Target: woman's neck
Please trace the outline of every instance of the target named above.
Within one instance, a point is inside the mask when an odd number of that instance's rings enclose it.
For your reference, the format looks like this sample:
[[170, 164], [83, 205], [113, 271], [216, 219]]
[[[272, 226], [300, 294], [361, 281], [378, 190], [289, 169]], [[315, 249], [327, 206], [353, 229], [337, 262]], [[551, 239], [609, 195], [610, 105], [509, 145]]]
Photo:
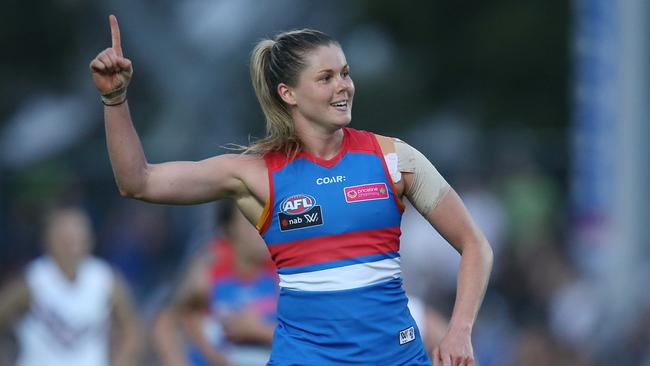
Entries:
[[305, 150], [314, 156], [324, 160], [328, 160], [336, 156], [342, 148], [344, 133], [342, 128], [331, 130], [310, 126], [302, 126], [296, 125], [297, 134], [301, 141]]

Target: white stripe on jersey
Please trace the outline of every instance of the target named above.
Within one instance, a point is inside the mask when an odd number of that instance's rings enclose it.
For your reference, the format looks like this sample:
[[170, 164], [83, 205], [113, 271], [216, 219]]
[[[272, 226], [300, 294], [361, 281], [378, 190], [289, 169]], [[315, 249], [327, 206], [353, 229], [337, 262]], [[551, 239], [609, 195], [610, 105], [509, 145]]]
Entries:
[[329, 291], [344, 290], [362, 287], [401, 277], [400, 258], [389, 258], [377, 261], [357, 264], [316, 271], [294, 274], [279, 274], [280, 286], [289, 290], [310, 291]]

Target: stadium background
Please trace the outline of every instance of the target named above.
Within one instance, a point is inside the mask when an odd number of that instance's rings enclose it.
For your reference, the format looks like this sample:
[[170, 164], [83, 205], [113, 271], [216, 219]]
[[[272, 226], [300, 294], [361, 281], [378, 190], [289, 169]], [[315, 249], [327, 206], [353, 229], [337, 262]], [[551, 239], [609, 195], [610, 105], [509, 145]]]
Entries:
[[[135, 75], [128, 94], [132, 113], [149, 161], [196, 160], [226, 151], [222, 146], [231, 142], [243, 144], [263, 134], [263, 119], [248, 79], [248, 55], [257, 39], [295, 27], [313, 27], [331, 34], [343, 44], [357, 89], [352, 126], [404, 139], [425, 153], [465, 199], [495, 248], [495, 265], [491, 284], [475, 330], [475, 350], [481, 365], [650, 365], [650, 292], [646, 288], [650, 272], [650, 175], [649, 118], [650, 5], [644, 0], [496, 1], [470, 4], [444, 1], [322, 1], [136, 1], [86, 2], [77, 0], [29, 1], [10, 0], [4, 4], [0, 23], [0, 281], [9, 278], [40, 251], [39, 214], [52, 202], [63, 200], [80, 203], [91, 213], [98, 236], [96, 253], [123, 270], [134, 289], [144, 319], [151, 315], [164, 288], [172, 283], [184, 256], [206, 240], [213, 226], [214, 206], [172, 207], [125, 200], [118, 196], [105, 148], [101, 103], [89, 77], [88, 64], [97, 52], [111, 45], [107, 15], [114, 12], [120, 21], [125, 55], [134, 61]], [[454, 289], [437, 278], [421, 277], [414, 290], [443, 313], [449, 313]], [[453, 277], [453, 269], [438, 275]]]

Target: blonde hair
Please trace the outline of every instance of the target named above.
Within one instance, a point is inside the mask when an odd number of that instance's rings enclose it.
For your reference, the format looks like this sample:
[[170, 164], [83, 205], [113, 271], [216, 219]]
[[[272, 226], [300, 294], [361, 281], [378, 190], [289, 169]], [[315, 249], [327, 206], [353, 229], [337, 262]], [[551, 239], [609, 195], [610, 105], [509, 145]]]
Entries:
[[250, 69], [251, 79], [257, 98], [266, 120], [266, 136], [247, 147], [245, 152], [264, 154], [270, 152], [281, 152], [289, 156], [294, 156], [302, 149], [302, 144], [295, 131], [295, 127], [289, 110], [277, 91], [277, 87], [281, 82], [291, 86], [296, 86], [300, 72], [306, 67], [305, 56], [317, 47], [332, 44], [338, 44], [334, 39], [324, 33], [309, 29], [301, 29], [281, 33], [271, 39], [262, 40], [256, 45], [251, 54]]

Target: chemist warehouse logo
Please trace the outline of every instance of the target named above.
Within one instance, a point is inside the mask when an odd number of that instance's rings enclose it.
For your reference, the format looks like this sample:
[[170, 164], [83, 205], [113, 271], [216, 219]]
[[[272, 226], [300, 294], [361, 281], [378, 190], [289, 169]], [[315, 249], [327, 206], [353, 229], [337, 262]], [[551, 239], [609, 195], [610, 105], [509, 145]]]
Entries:
[[323, 221], [321, 206], [317, 205], [314, 197], [306, 194], [299, 194], [288, 197], [283, 201], [280, 206], [281, 211], [278, 215], [278, 219], [281, 231], [286, 231], [322, 225]]

